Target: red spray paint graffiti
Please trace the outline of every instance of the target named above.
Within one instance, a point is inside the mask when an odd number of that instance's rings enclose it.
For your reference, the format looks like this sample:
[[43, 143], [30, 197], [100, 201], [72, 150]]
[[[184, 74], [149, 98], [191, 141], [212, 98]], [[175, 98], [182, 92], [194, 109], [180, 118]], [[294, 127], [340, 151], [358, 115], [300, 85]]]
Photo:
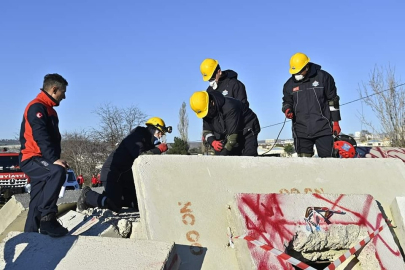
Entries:
[[[297, 231], [297, 228], [305, 228], [305, 222], [303, 218], [306, 206], [302, 205], [296, 207], [305, 209], [300, 212], [294, 212], [294, 206], [291, 208], [291, 202], [286, 201], [292, 199], [292, 195], [282, 194], [237, 194], [237, 201], [238, 208], [245, 222], [246, 234], [262, 242], [273, 246], [281, 251], [285, 251], [286, 247]], [[317, 200], [318, 204], [333, 210], [345, 211], [348, 215], [333, 215], [333, 223], [346, 225], [351, 224], [367, 227], [367, 231], [373, 231], [380, 227], [383, 220], [382, 214], [378, 211], [373, 211], [370, 215], [370, 208], [375, 203], [373, 197], [369, 195], [361, 195], [365, 197], [363, 204], [357, 206], [356, 211], [345, 206], [344, 201], [345, 195], [336, 196], [333, 200], [329, 199], [327, 195], [315, 193], [311, 195]], [[293, 270], [294, 268], [288, 263], [263, 250], [252, 244], [247, 243], [252, 257], [258, 269], [284, 269]], [[387, 241], [379, 235], [373, 239], [373, 243], [379, 245], [381, 249], [385, 249], [393, 256], [397, 257], [401, 256], [397, 246], [388, 244]], [[382, 269], [386, 268], [384, 260], [381, 260], [382, 254], [378, 254], [378, 249], [376, 256], [379, 260]], [[320, 225], [323, 230], [327, 230], [329, 225], [324, 221], [320, 221]]]
[[405, 162], [405, 148], [387, 147], [357, 147], [357, 157], [360, 158], [397, 158]]

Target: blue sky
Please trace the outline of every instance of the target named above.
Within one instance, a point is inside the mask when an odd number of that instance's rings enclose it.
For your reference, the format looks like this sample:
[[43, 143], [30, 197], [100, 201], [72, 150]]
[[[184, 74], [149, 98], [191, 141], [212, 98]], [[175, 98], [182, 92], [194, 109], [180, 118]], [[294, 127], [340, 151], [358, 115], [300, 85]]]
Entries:
[[[37, 94], [42, 84], [43, 76], [48, 73], [59, 73], [69, 81], [67, 97], [57, 109], [60, 119], [61, 132], [79, 130], [97, 126], [98, 118], [93, 112], [96, 108], [108, 102], [119, 107], [137, 106], [150, 116], [158, 116], [174, 127], [174, 132], [167, 138], [170, 142], [177, 134], [178, 113], [183, 101], [187, 102], [194, 91], [205, 90], [208, 84], [202, 80], [198, 67], [204, 58], [213, 58], [219, 60], [222, 69], [234, 69], [239, 75], [239, 79], [245, 84], [251, 108], [256, 112], [263, 127], [284, 121], [284, 115], [281, 111], [282, 86], [288, 78], [289, 59], [295, 52], [305, 52], [312, 60], [334, 76], [342, 104], [358, 98], [359, 84], [368, 80], [370, 72], [375, 65], [395, 67], [397, 77], [401, 83], [405, 69], [403, 13], [405, 9], [405, 0], [393, 1], [268, 1], [106, 1], [21, 1], [1, 0], [0, 5], [0, 66], [1, 120], [0, 139], [13, 138], [18, 134], [24, 108]], [[361, 123], [357, 116], [362, 109], [361, 101], [341, 107], [341, 127], [343, 133], [352, 133], [361, 129]], [[201, 122], [187, 105], [189, 120], [189, 140], [201, 140]], [[282, 126], [278, 125], [262, 129], [258, 139], [275, 138]], [[291, 124], [287, 123], [280, 137], [291, 138]], [[363, 112], [370, 113], [364, 106]]]

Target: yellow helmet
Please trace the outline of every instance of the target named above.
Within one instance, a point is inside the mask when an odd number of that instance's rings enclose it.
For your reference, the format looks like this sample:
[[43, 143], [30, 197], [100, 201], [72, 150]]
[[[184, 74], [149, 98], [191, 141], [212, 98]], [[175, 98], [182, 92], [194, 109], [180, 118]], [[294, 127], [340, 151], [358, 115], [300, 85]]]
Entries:
[[153, 117], [148, 120], [147, 120], [145, 124], [147, 125], [151, 125], [155, 127], [164, 134], [167, 132], [170, 133], [172, 132], [172, 127], [170, 126], [166, 127], [165, 123], [161, 118], [157, 117]]
[[198, 91], [193, 94], [190, 98], [190, 105], [191, 109], [195, 112], [198, 118], [203, 118], [208, 114], [209, 102], [209, 96], [207, 92], [205, 91]]
[[309, 63], [310, 59], [308, 56], [302, 53], [297, 53], [293, 55], [290, 60], [290, 68], [289, 70], [290, 74], [296, 74], [298, 73]]
[[218, 61], [214, 59], [207, 58], [201, 63], [200, 68], [201, 73], [203, 77], [203, 80], [206, 81], [210, 80], [215, 70], [218, 65]]

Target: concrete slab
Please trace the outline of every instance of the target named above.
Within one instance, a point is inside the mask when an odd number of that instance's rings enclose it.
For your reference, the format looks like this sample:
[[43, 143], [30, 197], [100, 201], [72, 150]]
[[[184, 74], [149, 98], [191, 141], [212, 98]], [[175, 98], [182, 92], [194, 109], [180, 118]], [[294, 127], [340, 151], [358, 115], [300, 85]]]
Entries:
[[[231, 211], [231, 224], [232, 231], [236, 236], [246, 234], [261, 242], [272, 246], [307, 264], [314, 266], [324, 262], [323, 267], [329, 266], [328, 261], [333, 262], [363, 239], [386, 223], [377, 203], [371, 195], [315, 194], [237, 194], [234, 206]], [[346, 260], [338, 269], [345, 269], [349, 264], [351, 269], [377, 270], [382, 269], [405, 269], [405, 265], [399, 249], [389, 228], [386, 227], [369, 243], [354, 256]], [[292, 265], [270, 253], [242, 239], [233, 239], [240, 269], [277, 269], [294, 270]], [[325, 211], [313, 212], [313, 207], [323, 207]], [[305, 221], [306, 216], [310, 218]], [[313, 215], [308, 215], [312, 211]]]
[[[12, 197], [0, 210], [0, 241], [11, 231], [23, 231], [25, 223], [29, 205], [30, 195], [26, 193], [27, 194], [17, 194]], [[59, 198], [57, 202], [59, 214], [63, 214], [68, 211], [76, 207], [77, 200], [80, 195], [81, 190], [67, 190], [63, 198]], [[98, 188], [93, 188], [97, 192], [102, 193], [103, 189], [102, 187]]]
[[174, 243], [170, 243], [153, 241], [134, 241], [131, 239], [120, 239], [104, 237], [69, 236], [58, 238], [54, 238], [36, 233], [26, 233], [12, 232], [7, 237], [4, 242], [0, 244], [0, 269], [60, 269], [67, 270], [84, 269], [88, 270], [109, 269], [139, 269], [174, 270], [178, 269], [180, 263], [180, 259], [176, 253]]
[[304, 193], [371, 194], [381, 205], [390, 218], [389, 206], [395, 197], [405, 196], [405, 168], [402, 161], [394, 159], [326, 159], [304, 158], [288, 159], [282, 158], [241, 157], [189, 156], [166, 155], [162, 156], [145, 156], [140, 157], [134, 162], [133, 169], [141, 218], [142, 232], [151, 240], [176, 242], [178, 252], [182, 260], [181, 269], [237, 269], [238, 264], [234, 250], [225, 247], [228, 241], [226, 230], [228, 224], [227, 215], [227, 206], [233, 199], [235, 193]]

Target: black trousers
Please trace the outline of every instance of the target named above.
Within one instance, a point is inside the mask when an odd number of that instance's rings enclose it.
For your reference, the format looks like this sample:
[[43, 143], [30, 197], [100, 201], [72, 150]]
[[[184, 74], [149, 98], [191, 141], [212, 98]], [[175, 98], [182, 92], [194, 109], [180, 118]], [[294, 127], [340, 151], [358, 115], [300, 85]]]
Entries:
[[258, 134], [248, 133], [247, 135], [238, 137], [238, 141], [237, 146], [234, 147], [230, 152], [225, 149], [221, 151], [215, 151], [215, 155], [219, 155], [238, 156], [257, 156], [258, 154], [257, 150], [258, 146]]
[[24, 232], [38, 232], [41, 217], [42, 217], [50, 213], [57, 213], [57, 202], [60, 190], [66, 179], [66, 170], [64, 167], [50, 163], [49, 161], [41, 157], [34, 157], [29, 160], [22, 162], [21, 167], [22, 171], [30, 177], [31, 190], [30, 195], [30, 201]]
[[102, 201], [104, 197], [107, 197], [114, 202], [115, 205], [120, 208], [127, 207], [138, 208], [137, 199], [134, 182], [132, 171], [132, 168], [122, 173], [118, 171], [103, 167], [101, 171], [100, 179], [103, 184], [104, 188], [103, 194], [100, 194], [94, 191], [89, 191], [86, 195], [86, 204], [87, 204], [93, 207], [102, 207]]
[[320, 157], [332, 157], [333, 151], [333, 146], [334, 140], [332, 135], [328, 135], [326, 136], [322, 136], [314, 138], [301, 138], [303, 137], [294, 138], [294, 143], [295, 149], [298, 155], [301, 154], [308, 154], [313, 155], [314, 153], [313, 149], [314, 145], [316, 146], [319, 158]]

